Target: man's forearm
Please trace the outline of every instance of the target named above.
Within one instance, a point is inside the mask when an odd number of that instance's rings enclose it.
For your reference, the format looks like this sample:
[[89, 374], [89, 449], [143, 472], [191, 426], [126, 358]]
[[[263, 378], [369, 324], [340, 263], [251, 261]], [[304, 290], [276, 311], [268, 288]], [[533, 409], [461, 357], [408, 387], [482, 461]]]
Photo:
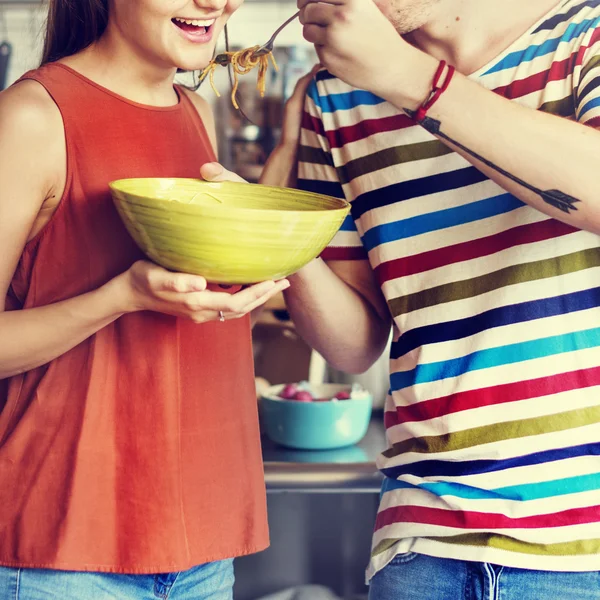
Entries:
[[390, 322], [387, 316], [380, 316], [371, 305], [362, 296], [343, 281], [321, 260], [317, 259], [289, 279], [291, 284], [289, 289], [284, 292], [287, 307], [299, 333], [308, 344], [317, 351], [335, 368], [350, 373], [364, 372], [374, 363], [384, 350], [389, 336]]
[[[458, 152], [493, 180], [521, 200], [552, 217], [582, 229], [600, 233], [600, 201], [596, 189], [597, 158], [600, 154], [600, 132], [572, 121], [527, 108], [501, 97], [460, 75], [456, 75], [448, 89], [430, 110], [422, 126]], [[385, 94], [387, 100], [409, 112], [415, 110], [419, 104], [416, 99], [408, 100], [406, 95], [392, 91]], [[426, 61], [433, 61], [429, 66], [434, 68], [435, 60], [426, 56]]]

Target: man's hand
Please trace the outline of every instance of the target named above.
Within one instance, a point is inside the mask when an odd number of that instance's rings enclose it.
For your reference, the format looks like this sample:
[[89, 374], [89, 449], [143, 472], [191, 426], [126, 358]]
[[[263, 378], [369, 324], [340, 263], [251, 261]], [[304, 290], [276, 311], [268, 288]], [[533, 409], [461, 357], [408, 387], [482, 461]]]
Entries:
[[298, 0], [298, 6], [305, 39], [315, 45], [321, 63], [333, 74], [347, 83], [355, 87], [381, 94], [389, 83], [401, 81], [407, 64], [413, 54], [421, 54], [401, 38], [391, 23], [372, 0]]

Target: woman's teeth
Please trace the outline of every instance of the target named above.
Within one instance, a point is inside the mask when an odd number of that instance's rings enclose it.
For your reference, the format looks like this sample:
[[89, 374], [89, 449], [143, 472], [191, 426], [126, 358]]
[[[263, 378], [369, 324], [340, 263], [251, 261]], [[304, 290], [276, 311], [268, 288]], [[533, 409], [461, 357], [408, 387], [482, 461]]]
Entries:
[[190, 25], [196, 27], [203, 27], [208, 28], [214, 23], [214, 19], [212, 20], [196, 20], [177, 18], [172, 19], [178, 23]]

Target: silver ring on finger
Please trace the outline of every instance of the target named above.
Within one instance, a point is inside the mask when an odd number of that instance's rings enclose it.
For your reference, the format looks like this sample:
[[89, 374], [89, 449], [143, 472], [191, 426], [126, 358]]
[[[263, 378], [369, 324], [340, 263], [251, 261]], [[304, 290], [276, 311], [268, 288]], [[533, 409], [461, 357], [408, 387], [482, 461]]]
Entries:
[[218, 317], [220, 322], [224, 322], [225, 321], [225, 317], [223, 312], [224, 311], [220, 310], [218, 312]]

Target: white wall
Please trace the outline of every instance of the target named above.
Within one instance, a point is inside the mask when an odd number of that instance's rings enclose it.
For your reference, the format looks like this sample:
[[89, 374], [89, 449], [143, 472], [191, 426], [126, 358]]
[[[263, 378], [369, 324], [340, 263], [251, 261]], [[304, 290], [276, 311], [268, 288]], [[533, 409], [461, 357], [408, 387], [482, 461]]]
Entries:
[[[230, 23], [230, 34], [233, 42], [241, 46], [250, 46], [267, 41], [277, 27], [294, 14], [297, 10], [295, 2], [246, 2], [232, 17]], [[281, 45], [309, 44], [301, 37], [301, 26], [297, 20], [286, 27], [277, 38]]]
[[0, 7], [0, 41], [4, 41], [8, 33], [8, 41], [13, 45], [13, 53], [10, 61], [7, 85], [11, 83], [28, 70], [35, 67], [39, 61], [43, 41], [42, 37], [45, 12], [43, 8], [25, 8], [13, 6]]
[[[7, 5], [3, 7], [0, 4], [0, 41], [8, 34], [8, 40], [13, 46], [13, 55], [9, 69], [8, 84], [12, 83], [25, 72], [38, 64], [41, 52], [43, 26], [46, 12], [42, 7], [25, 8]], [[229, 28], [230, 32], [230, 42], [235, 46], [245, 47], [266, 42], [276, 28], [296, 11], [295, 2], [246, 2], [231, 19]], [[300, 25], [297, 21], [290, 24], [277, 38], [281, 45], [308, 45], [302, 38]], [[212, 95], [209, 86], [203, 86], [201, 93], [212, 100]]]

